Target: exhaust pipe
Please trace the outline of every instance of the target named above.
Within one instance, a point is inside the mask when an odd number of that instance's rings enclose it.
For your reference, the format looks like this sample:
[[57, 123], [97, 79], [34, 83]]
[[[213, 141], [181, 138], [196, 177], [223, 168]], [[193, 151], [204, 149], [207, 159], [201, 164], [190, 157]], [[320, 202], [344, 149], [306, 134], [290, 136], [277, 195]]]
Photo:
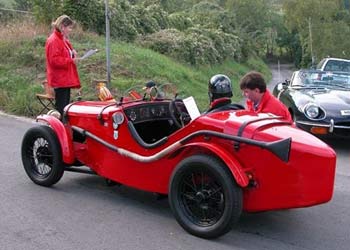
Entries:
[[85, 130], [75, 126], [71, 126], [73, 130], [98, 142], [110, 149], [120, 154], [128, 157], [140, 162], [152, 162], [159, 159], [176, 150], [189, 141], [195, 137], [203, 135], [204, 136], [212, 136], [233, 141], [237, 142], [234, 149], [239, 150], [239, 143], [244, 143], [252, 145], [263, 148], [268, 150], [275, 155], [284, 162], [288, 162], [289, 158], [291, 143], [291, 138], [283, 139], [277, 141], [271, 142], [266, 142], [245, 138], [238, 136], [234, 136], [214, 131], [206, 130], [201, 130], [193, 133], [187, 136], [181, 140], [176, 142], [172, 144], [155, 154], [150, 156], [143, 156], [116, 146], [109, 143], [95, 135]]

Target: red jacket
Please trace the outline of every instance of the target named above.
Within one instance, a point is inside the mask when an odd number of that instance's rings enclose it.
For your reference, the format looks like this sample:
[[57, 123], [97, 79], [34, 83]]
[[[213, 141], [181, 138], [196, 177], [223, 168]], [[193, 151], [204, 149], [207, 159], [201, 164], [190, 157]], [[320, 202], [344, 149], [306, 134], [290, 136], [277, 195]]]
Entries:
[[252, 112], [257, 113], [271, 113], [278, 116], [282, 116], [285, 119], [291, 122], [293, 122], [293, 121], [289, 112], [284, 104], [279, 101], [276, 97], [272, 96], [270, 92], [267, 89], [256, 109], [254, 109], [254, 103], [248, 99], [246, 103], [247, 105], [247, 109]]
[[45, 47], [46, 54], [46, 58], [47, 78], [48, 84], [54, 88], [68, 88], [66, 87], [75, 88], [80, 88], [80, 82], [78, 73], [76, 65], [71, 57], [70, 50], [73, 50], [72, 46], [68, 40], [63, 38], [62, 34], [56, 30], [48, 37]]

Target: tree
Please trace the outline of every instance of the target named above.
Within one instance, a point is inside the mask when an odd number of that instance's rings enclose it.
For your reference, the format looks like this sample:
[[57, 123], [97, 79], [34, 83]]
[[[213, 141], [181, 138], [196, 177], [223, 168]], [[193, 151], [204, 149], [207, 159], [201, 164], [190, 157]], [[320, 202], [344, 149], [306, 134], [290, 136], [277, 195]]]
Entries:
[[81, 26], [82, 26], [84, 30], [88, 30], [96, 32], [99, 34], [103, 34], [105, 31], [105, 16], [104, 12], [106, 7], [102, 1], [90, 0], [63, 0], [63, 12], [70, 16], [75, 20], [78, 21]]
[[62, 1], [50, 0], [33, 0], [33, 9], [36, 20], [40, 22], [41, 23], [48, 24], [48, 25], [59, 16], [64, 13], [62, 11], [63, 5]]
[[[270, 18], [273, 13], [271, 7], [267, 1], [263, 0], [226, 0], [225, 7], [232, 11], [235, 16], [236, 29], [239, 35], [243, 40], [245, 54], [254, 53], [254, 52], [259, 55], [265, 52], [267, 47], [265, 46], [271, 39], [266, 34], [270, 31], [272, 31], [271, 22]], [[271, 35], [274, 32], [270, 32]]]
[[295, 30], [299, 33], [300, 43], [303, 49], [302, 62], [302, 66], [309, 66], [311, 63], [311, 58], [314, 57], [317, 61], [326, 56], [333, 56], [342, 57], [350, 55], [349, 48], [349, 42], [350, 30], [348, 21], [349, 19], [349, 12], [344, 10], [344, 4], [343, 0], [289, 0], [284, 5], [284, 9], [286, 17], [286, 23], [289, 30]]

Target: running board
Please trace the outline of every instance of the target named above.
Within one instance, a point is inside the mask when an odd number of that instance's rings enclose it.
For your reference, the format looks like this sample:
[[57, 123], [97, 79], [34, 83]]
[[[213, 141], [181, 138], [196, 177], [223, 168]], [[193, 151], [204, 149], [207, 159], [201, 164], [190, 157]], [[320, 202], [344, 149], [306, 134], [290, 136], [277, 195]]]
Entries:
[[77, 167], [65, 167], [64, 171], [69, 171], [71, 172], [82, 173], [95, 175], [97, 174], [93, 171], [87, 168]]

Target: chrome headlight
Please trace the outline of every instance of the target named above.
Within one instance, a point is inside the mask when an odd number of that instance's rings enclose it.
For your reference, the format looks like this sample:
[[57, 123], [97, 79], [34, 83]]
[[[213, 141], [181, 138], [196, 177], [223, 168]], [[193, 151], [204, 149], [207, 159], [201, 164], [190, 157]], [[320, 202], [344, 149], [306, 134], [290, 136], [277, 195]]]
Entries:
[[305, 114], [307, 118], [314, 119], [318, 119], [321, 111], [319, 106], [316, 104], [313, 103], [309, 103], [305, 105], [303, 111], [304, 109], [304, 114]]

